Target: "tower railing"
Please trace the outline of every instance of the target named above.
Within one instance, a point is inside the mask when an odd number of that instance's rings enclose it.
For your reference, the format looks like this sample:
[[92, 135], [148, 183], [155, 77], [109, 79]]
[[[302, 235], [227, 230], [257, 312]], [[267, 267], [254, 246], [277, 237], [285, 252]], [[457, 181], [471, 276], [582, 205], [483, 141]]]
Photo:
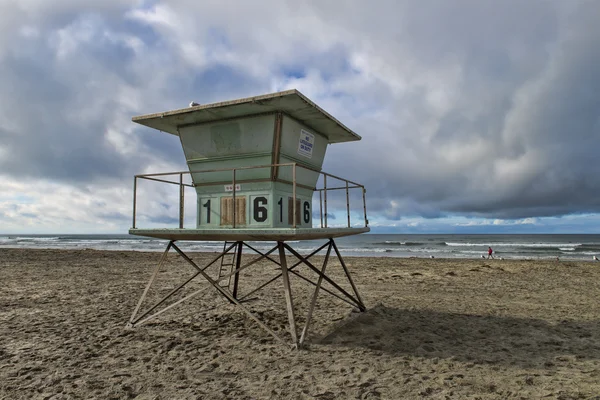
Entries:
[[[179, 186], [179, 229], [184, 229], [185, 193], [185, 187], [195, 188], [199, 186], [228, 185], [232, 186], [233, 208], [232, 228], [239, 228], [236, 224], [237, 205], [235, 199], [237, 190], [236, 185], [242, 183], [271, 182], [279, 182], [292, 184], [292, 228], [296, 228], [297, 223], [296, 214], [297, 210], [296, 200], [298, 187], [312, 190], [319, 193], [320, 228], [329, 228], [328, 217], [328, 194], [334, 191], [345, 190], [345, 201], [347, 228], [351, 227], [350, 191], [354, 189], [360, 190], [362, 202], [362, 212], [364, 219], [364, 227], [368, 227], [368, 222], [366, 206], [366, 190], [364, 185], [315, 169], [295, 163], [281, 163], [264, 165], [194, 171], [183, 171], [134, 175], [133, 194], [133, 214], [132, 229], [137, 229], [137, 202], [138, 180], [147, 180]], [[279, 178], [277, 172], [269, 178], [249, 179], [238, 179], [238, 171], [266, 168], [277, 171], [285, 167], [292, 167], [292, 181]], [[297, 169], [304, 169], [318, 174], [322, 179], [322, 187], [307, 186], [297, 182]], [[193, 183], [193, 176], [202, 174], [227, 172], [231, 172], [232, 176], [231, 181], [222, 181], [198, 183]], [[341, 182], [341, 186], [328, 187], [328, 179]], [[184, 183], [184, 175], [190, 175], [192, 183]], [[166, 178], [176, 176], [175, 180]]]

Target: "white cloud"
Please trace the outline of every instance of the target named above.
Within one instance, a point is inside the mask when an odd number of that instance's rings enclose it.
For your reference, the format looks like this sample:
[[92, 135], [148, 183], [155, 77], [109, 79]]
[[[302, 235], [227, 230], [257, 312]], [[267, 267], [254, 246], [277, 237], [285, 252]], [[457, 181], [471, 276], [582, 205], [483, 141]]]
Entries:
[[126, 189], [113, 186], [102, 187], [96, 186], [91, 190], [82, 190], [82, 188], [58, 184], [41, 180], [32, 180], [24, 182], [15, 181], [6, 176], [2, 177], [3, 187], [0, 193], [0, 216], [2, 216], [2, 232], [27, 232], [46, 233], [69, 232], [114, 232], [122, 228], [122, 221], [117, 219], [111, 220], [101, 214], [106, 211], [106, 203], [110, 204], [111, 213], [126, 215], [130, 214], [130, 209], [120, 196], [127, 193]]

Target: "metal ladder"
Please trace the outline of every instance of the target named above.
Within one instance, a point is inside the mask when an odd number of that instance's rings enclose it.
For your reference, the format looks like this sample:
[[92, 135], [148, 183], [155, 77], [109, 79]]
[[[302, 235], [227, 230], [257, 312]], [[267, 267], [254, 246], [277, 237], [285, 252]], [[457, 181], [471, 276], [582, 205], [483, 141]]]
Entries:
[[[236, 263], [236, 259], [238, 247], [236, 244], [230, 251], [224, 254], [221, 258], [221, 264], [219, 270], [219, 275], [217, 279], [230, 274], [234, 271]], [[230, 275], [228, 279], [219, 282], [220, 287], [230, 287], [231, 283], [232, 275]], [[223, 253], [230, 246], [236, 242], [232, 242], [224, 241]]]

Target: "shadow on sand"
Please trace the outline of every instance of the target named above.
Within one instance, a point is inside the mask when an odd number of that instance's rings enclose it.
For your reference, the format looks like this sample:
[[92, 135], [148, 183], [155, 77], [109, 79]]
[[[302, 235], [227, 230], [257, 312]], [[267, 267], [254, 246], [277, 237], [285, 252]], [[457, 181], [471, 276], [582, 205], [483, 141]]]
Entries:
[[523, 367], [531, 367], [538, 366], [551, 367], [556, 364], [584, 359], [600, 359], [600, 322], [563, 321], [554, 325], [543, 320], [492, 316], [485, 316], [437, 312], [429, 310], [411, 310], [391, 308], [380, 305], [357, 316], [338, 327], [319, 340], [318, 343], [352, 347], [358, 346], [395, 355], [403, 355], [430, 358], [442, 358], [465, 362], [512, 365]]

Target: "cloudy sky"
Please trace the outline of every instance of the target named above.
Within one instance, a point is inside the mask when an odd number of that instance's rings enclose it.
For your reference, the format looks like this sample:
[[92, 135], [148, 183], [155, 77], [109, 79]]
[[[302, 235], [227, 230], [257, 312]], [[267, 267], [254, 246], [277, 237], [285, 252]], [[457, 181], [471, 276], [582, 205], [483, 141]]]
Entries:
[[[77, 0], [0, 0], [0, 233], [125, 233], [131, 224], [133, 174], [186, 169], [178, 138], [131, 123], [131, 116], [185, 107], [192, 99], [202, 104], [296, 88], [362, 136], [364, 140], [330, 147], [323, 170], [366, 184], [370, 224], [375, 232], [424, 233], [431, 232], [600, 233], [600, 1], [505, 0], [379, 0], [371, 2], [348, 0], [201, 1]], [[177, 215], [177, 202], [145, 200], [141, 205], [147, 221], [168, 221]]]

